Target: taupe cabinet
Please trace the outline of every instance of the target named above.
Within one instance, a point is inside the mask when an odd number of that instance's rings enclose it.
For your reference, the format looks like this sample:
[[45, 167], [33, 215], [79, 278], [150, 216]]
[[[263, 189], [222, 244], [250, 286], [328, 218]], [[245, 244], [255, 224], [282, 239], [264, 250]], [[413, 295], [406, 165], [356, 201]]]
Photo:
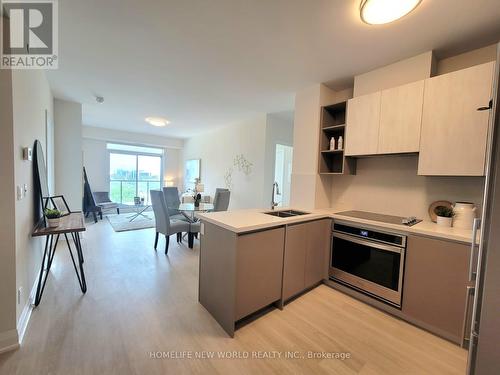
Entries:
[[466, 304], [468, 277], [468, 266], [470, 251], [470, 245], [417, 236], [408, 236], [403, 294], [402, 311], [409, 318], [419, 325], [458, 343], [462, 343]]
[[424, 92], [424, 80], [353, 98], [348, 101], [346, 146], [346, 156], [356, 156], [401, 153], [415, 153], [419, 151], [422, 107]]
[[203, 305], [230, 336], [234, 336], [236, 322], [274, 303], [281, 306], [284, 300], [319, 283], [327, 277], [331, 222], [330, 218], [290, 225], [285, 225], [253, 232], [238, 234], [214, 224], [203, 222], [204, 228], [201, 235], [199, 280], [199, 301]]
[[283, 276], [283, 300], [286, 300], [317, 284], [327, 277], [328, 267], [328, 258], [330, 243], [331, 220], [325, 219], [321, 220], [291, 225], [286, 227], [286, 233]]
[[281, 227], [243, 234], [237, 234], [213, 224], [204, 222], [204, 232], [201, 236], [199, 286], [199, 301], [211, 314], [230, 336], [234, 336], [235, 323], [242, 318], [268, 305], [281, 300], [282, 286], [283, 257], [285, 234], [285, 228]]
[[486, 149], [490, 111], [486, 110], [478, 111], [479, 107], [487, 107], [492, 96], [493, 74], [495, 63], [491, 62], [466, 69], [435, 77], [426, 80], [425, 87], [418, 175], [445, 175], [482, 176], [485, 172]]

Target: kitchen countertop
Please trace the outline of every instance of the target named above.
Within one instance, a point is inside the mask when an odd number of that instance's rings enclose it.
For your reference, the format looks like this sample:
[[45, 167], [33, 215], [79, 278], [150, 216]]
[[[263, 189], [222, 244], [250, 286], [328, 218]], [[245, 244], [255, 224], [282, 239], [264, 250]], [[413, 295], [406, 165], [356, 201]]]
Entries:
[[[472, 230], [443, 227], [436, 224], [430, 221], [423, 221], [413, 226], [409, 227], [402, 225], [386, 223], [340, 215], [338, 210], [331, 209], [297, 210], [307, 212], [309, 214], [286, 218], [272, 216], [264, 213], [271, 211], [268, 209], [246, 209], [240, 210], [206, 213], [200, 213], [196, 215], [203, 221], [211, 223], [236, 233], [242, 233], [270, 228], [324, 218], [330, 218], [337, 220], [376, 227], [377, 228], [393, 230], [400, 233], [421, 235], [431, 237], [465, 243], [471, 243]], [[276, 211], [291, 209], [289, 208], [276, 209]]]

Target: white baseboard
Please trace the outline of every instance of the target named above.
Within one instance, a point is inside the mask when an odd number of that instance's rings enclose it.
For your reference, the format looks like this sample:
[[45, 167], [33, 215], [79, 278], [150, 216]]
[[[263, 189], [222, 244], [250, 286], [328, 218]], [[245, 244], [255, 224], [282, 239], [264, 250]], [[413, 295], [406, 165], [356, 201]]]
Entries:
[[2, 353], [13, 350], [17, 349], [19, 346], [18, 338], [18, 334], [16, 329], [0, 333], [0, 353]]
[[35, 298], [37, 285], [39, 276], [39, 272], [35, 278], [34, 283], [31, 290], [27, 301], [21, 313], [17, 326], [18, 342], [20, 346], [24, 338], [34, 305]]

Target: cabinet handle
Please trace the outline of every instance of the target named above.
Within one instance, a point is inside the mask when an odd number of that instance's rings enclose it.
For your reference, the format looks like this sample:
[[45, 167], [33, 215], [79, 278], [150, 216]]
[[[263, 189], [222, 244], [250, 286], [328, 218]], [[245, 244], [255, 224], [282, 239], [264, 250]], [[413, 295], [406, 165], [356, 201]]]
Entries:
[[490, 100], [488, 106], [485, 106], [477, 108], [477, 111], [483, 111], [490, 110], [492, 108], [493, 104], [493, 100]]
[[476, 244], [476, 240], [477, 232], [481, 219], [475, 218], [473, 223], [473, 227], [471, 243], [471, 250], [469, 262], [469, 267], [468, 278], [469, 282], [473, 282], [474, 281], [476, 277], [476, 273], [474, 271], [474, 263]]

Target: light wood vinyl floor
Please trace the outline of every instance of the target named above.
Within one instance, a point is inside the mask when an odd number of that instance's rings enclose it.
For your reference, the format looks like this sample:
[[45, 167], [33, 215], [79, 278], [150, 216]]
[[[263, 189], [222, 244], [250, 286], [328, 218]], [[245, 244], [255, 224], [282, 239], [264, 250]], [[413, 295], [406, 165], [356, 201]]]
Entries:
[[[19, 350], [0, 355], [0, 374], [228, 374], [465, 374], [466, 352], [455, 345], [368, 306], [326, 286], [320, 286], [287, 305], [283, 311], [274, 310], [238, 330], [234, 339], [230, 339], [197, 301], [199, 245], [192, 251], [185, 244], [178, 246], [173, 235], [169, 255], [153, 252], [154, 229], [114, 233], [106, 219], [98, 224], [89, 224], [84, 241], [85, 261], [88, 289], [87, 295], [81, 295], [65, 245], [59, 246], [41, 305], [33, 312], [23, 345]], [[349, 353], [350, 359], [307, 358], [310, 352]], [[219, 353], [235, 351], [235, 355], [248, 358], [218, 359]], [[183, 356], [212, 355], [214, 359], [187, 358], [165, 358], [169, 355]], [[281, 358], [251, 358], [258, 355], [271, 355], [274, 350]], [[300, 358], [284, 358], [287, 351]], [[154, 351], [161, 358], [151, 358]], [[161, 238], [159, 249], [165, 244]]]

